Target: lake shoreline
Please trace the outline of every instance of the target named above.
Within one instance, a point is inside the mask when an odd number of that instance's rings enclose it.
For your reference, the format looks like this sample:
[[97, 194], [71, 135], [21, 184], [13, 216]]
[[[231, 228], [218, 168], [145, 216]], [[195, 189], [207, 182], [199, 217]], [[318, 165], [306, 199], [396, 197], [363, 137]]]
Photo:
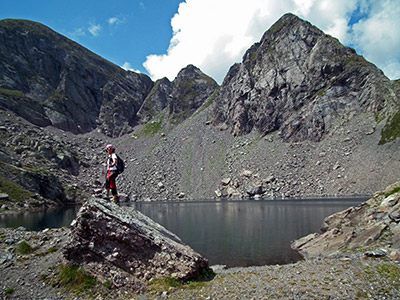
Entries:
[[[208, 200], [191, 200], [187, 199], [177, 200], [153, 200], [149, 201], [143, 200], [121, 202], [121, 206], [127, 205], [131, 205], [136, 203], [140, 204], [149, 203], [181, 203], [216, 202], [220, 203], [227, 202], [263, 201], [285, 201], [308, 200], [325, 200], [332, 199], [337, 200], [344, 199], [342, 200], [353, 199], [368, 199], [372, 197], [372, 195], [355, 194], [337, 195], [330, 195], [306, 195], [301, 197], [291, 198], [281, 197], [283, 198], [264, 198], [256, 199], [252, 198], [242, 199], [222, 199], [216, 198]], [[40, 207], [34, 206], [19, 206], [15, 203], [10, 202], [9, 204], [14, 206], [13, 208], [9, 208], [5, 209], [0, 208], [0, 215], [14, 214], [28, 212], [38, 212], [69, 206], [78, 206], [84, 204], [79, 202], [74, 202], [62, 204], [51, 204], [53, 205], [46, 204], [45, 207], [41, 206]]]
[[[9, 299], [41, 299], [45, 298], [64, 300], [72, 298], [78, 300], [86, 299], [89, 294], [100, 299], [167, 299], [311, 299], [360, 299], [390, 297], [394, 299], [400, 298], [400, 292], [398, 288], [399, 280], [395, 272], [382, 274], [383, 270], [399, 270], [399, 264], [384, 258], [379, 259], [365, 257], [362, 252], [340, 253], [327, 257], [319, 257], [285, 265], [272, 265], [234, 268], [216, 268], [214, 278], [210, 281], [172, 286], [167, 284], [159, 285], [149, 282], [145, 293], [138, 295], [133, 291], [122, 288], [118, 289], [111, 289], [99, 282], [95, 282], [95, 286], [80, 293], [61, 283], [58, 278], [60, 266], [64, 264], [62, 257], [62, 249], [68, 239], [69, 228], [49, 229], [38, 232], [23, 231], [15, 229], [0, 228], [0, 256], [2, 260], [0, 264], [0, 275], [3, 279], [0, 283], [0, 296]], [[18, 250], [10, 251], [10, 249], [17, 249], [21, 240], [27, 243], [34, 249], [31, 253], [21, 254]]]

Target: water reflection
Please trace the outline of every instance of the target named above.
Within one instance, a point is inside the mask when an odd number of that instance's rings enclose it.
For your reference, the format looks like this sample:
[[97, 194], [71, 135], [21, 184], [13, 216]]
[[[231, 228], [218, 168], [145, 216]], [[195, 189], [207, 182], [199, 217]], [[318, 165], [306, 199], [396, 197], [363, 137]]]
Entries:
[[209, 259], [211, 264], [224, 264], [230, 266], [243, 266], [273, 264], [283, 264], [297, 261], [299, 258], [298, 254], [290, 249], [290, 242], [295, 239], [320, 230], [323, 220], [327, 216], [359, 203], [366, 199], [325, 200], [242, 201], [238, 202], [207, 202], [185, 203], [143, 203], [134, 205], [137, 209], [179, 236], [184, 242]]
[[78, 206], [65, 206], [38, 212], [27, 212], [12, 214], [0, 215], [0, 227], [4, 227], [15, 228], [22, 226], [29, 230], [37, 231], [42, 230], [46, 228], [57, 228], [65, 226], [69, 226], [72, 221], [75, 217], [80, 207]]
[[[230, 267], [239, 266], [248, 266], [272, 264], [283, 264], [297, 261], [300, 257], [289, 248], [291, 241], [313, 232], [318, 232], [325, 217], [359, 203], [367, 199], [326, 199], [322, 200], [243, 201], [233, 202], [187, 202], [165, 203], [137, 203], [131, 205], [179, 236], [184, 242], [210, 260], [210, 265], [219, 264], [224, 264]], [[80, 206], [70, 206], [39, 212], [33, 212], [10, 215], [0, 215], [0, 227], [10, 227], [14, 228], [22, 226], [30, 230], [38, 230], [68, 226], [75, 217]]]

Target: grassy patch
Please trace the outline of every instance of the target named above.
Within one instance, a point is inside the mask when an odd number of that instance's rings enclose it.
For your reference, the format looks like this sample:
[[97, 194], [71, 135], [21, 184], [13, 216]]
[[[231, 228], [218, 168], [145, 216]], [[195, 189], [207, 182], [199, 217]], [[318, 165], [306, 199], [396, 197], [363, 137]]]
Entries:
[[155, 118], [151, 121], [145, 124], [141, 130], [138, 134], [139, 137], [148, 136], [153, 136], [160, 132], [162, 130], [163, 126], [162, 126], [165, 116], [165, 111], [161, 113]]
[[163, 291], [168, 289], [172, 287], [175, 288], [182, 288], [184, 284], [177, 279], [168, 277], [167, 278], [157, 279], [152, 280], [149, 284], [149, 285], [153, 291]]
[[386, 279], [397, 289], [400, 287], [400, 270], [397, 266], [389, 264], [382, 264], [384, 265], [377, 266], [376, 269], [380, 276]]
[[316, 92], [316, 96], [319, 97], [319, 98], [324, 96], [328, 88], [329, 87], [325, 87], [321, 89]]
[[280, 22], [277, 22], [272, 25], [268, 30], [269, 33], [271, 34], [275, 34], [277, 33], [287, 25], [289, 21], [287, 20], [280, 20]]
[[19, 254], [26, 255], [31, 253], [35, 251], [35, 250], [30, 244], [25, 241], [21, 241], [17, 246], [17, 248], [16, 250]]
[[23, 202], [28, 198], [34, 195], [33, 194], [33, 193], [25, 189], [19, 185], [12, 182], [8, 180], [5, 176], [0, 174], [0, 190], [5, 193], [7, 193], [10, 199], [15, 202]]
[[220, 88], [220, 86], [218, 86], [210, 97], [207, 99], [196, 113], [194, 116], [195, 116], [203, 111], [207, 108], [213, 103], [219, 92]]
[[96, 286], [97, 282], [95, 278], [94, 278], [88, 274], [82, 269], [77, 266], [69, 266], [62, 265], [60, 268], [60, 272], [57, 277], [58, 283], [64, 287], [69, 291], [75, 293], [81, 294], [82, 293], [87, 293]]
[[13, 288], [9, 288], [5, 290], [5, 294], [7, 295], [11, 295], [14, 291], [14, 289]]
[[0, 88], [0, 94], [7, 95], [5, 96], [19, 97], [23, 97], [24, 95], [21, 91], [15, 90], [3, 89], [5, 88]]
[[185, 289], [197, 289], [203, 287], [207, 284], [206, 281], [208, 281], [215, 277], [216, 275], [212, 269], [207, 270], [203, 270], [202, 272], [196, 279], [188, 281], [187, 282], [179, 280], [175, 278], [168, 277], [160, 279], [156, 279], [152, 280], [149, 284], [150, 289], [154, 291], [164, 291], [170, 288]]
[[385, 193], [385, 197], [387, 197], [394, 194], [399, 192], [400, 190], [400, 186], [393, 189], [393, 190], [386, 194]]
[[392, 116], [392, 117], [386, 124], [382, 130], [381, 135], [381, 140], [379, 141], [379, 145], [382, 145], [395, 140], [399, 137], [400, 137], [400, 109], [396, 114]]
[[138, 135], [143, 136], [153, 136], [159, 132], [160, 132], [162, 128], [162, 124], [161, 121], [151, 121], [145, 125], [144, 126], [140, 134]]
[[58, 247], [51, 247], [45, 251], [38, 254], [36, 255], [39, 256], [44, 256], [48, 254], [56, 252], [58, 249]]
[[193, 112], [188, 109], [176, 114], [174, 114], [170, 120], [172, 124], [176, 125], [181, 123], [185, 120], [191, 116], [192, 113]]

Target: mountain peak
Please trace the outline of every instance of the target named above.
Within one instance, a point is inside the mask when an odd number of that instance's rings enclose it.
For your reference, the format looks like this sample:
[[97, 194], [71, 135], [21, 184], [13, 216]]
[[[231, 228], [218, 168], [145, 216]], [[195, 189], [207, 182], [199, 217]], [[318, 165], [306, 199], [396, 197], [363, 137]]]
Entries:
[[[147, 76], [125, 71], [117, 66], [43, 25], [32, 21], [7, 19], [0, 21], [0, 107], [13, 111], [22, 117], [36, 125], [45, 126], [52, 125], [61, 129], [77, 133], [87, 132], [96, 128], [99, 123], [103, 124], [102, 131], [109, 135], [116, 136], [126, 133], [130, 125], [134, 123], [134, 117], [144, 98], [153, 85], [152, 81]], [[115, 114], [119, 114], [119, 120], [109, 117]]]
[[380, 70], [360, 56], [352, 49], [344, 46], [336, 39], [324, 33], [316, 27], [292, 14], [286, 14], [267, 30], [260, 41], [252, 46], [244, 55], [242, 63], [232, 66], [223, 83], [214, 103], [214, 124], [225, 123], [234, 135], [240, 135], [248, 133], [255, 129], [263, 136], [277, 130], [280, 137], [287, 141], [301, 141], [306, 139], [319, 141], [339, 123], [338, 115], [345, 115], [348, 119], [365, 111], [373, 111], [380, 114], [383, 107], [392, 107], [397, 100], [390, 91], [389, 81]]

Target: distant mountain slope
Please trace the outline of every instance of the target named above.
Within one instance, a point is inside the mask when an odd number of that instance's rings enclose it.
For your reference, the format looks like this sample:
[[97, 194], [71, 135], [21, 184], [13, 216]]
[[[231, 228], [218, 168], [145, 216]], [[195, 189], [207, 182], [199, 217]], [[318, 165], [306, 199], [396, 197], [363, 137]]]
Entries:
[[41, 126], [52, 125], [61, 129], [75, 133], [85, 133], [99, 127], [103, 133], [114, 137], [123, 135], [131, 131], [138, 123], [145, 123], [168, 106], [168, 112], [175, 123], [189, 117], [214, 91], [217, 86], [215, 81], [191, 65], [183, 69], [172, 83], [164, 79], [167, 88], [162, 89], [159, 82], [153, 90], [154, 84], [148, 76], [124, 70], [41, 24], [25, 20], [1, 20], [0, 25], [0, 107], [11, 110], [34, 124]]
[[42, 126], [52, 125], [59, 128], [76, 133], [88, 132], [101, 125], [102, 131], [113, 136], [118, 136], [125, 133], [135, 122], [135, 116], [144, 99], [153, 86], [153, 82], [147, 76], [126, 71], [111, 63], [45, 26], [31, 21], [21, 20], [1, 20], [0, 25], [0, 107], [10, 109], [34, 124]]
[[[129, 189], [135, 199], [157, 199], [174, 200], [178, 197], [185, 199], [208, 199], [216, 197], [223, 199], [239, 199], [341, 195], [368, 195], [400, 179], [400, 129], [399, 81], [390, 81], [380, 70], [340, 42], [309, 23], [291, 14], [286, 14], [265, 32], [260, 42], [253, 45], [243, 56], [243, 61], [231, 67], [222, 84], [206, 102], [213, 104], [207, 108], [203, 107], [198, 112], [164, 135], [154, 135], [152, 139], [123, 140], [121, 146], [129, 157], [134, 157], [137, 162], [128, 172], [129, 180], [124, 188]], [[159, 88], [172, 89], [165, 81], [159, 81]], [[218, 127], [207, 125], [211, 123]]]
[[253, 45], [244, 55], [242, 63], [233, 65], [229, 71], [215, 100], [214, 119], [215, 124], [225, 123], [234, 135], [243, 135], [255, 129], [263, 135], [278, 131], [281, 138], [286, 141], [301, 141], [306, 140], [319, 141], [336, 127], [348, 121], [354, 116], [366, 111], [376, 113], [377, 118], [382, 119], [398, 110], [399, 102], [391, 82], [380, 70], [360, 56], [352, 49], [344, 46], [336, 39], [324, 33], [316, 27], [292, 14], [286, 14], [265, 33], [260, 42]]
[[168, 114], [172, 123], [176, 124], [181, 122], [185, 119], [193, 114], [214, 92], [218, 86], [215, 80], [205, 74], [198, 68], [192, 65], [188, 65], [179, 72], [175, 79], [171, 82], [166, 78], [161, 79], [156, 82], [153, 88], [148, 95], [138, 113], [142, 122], [147, 122], [157, 115], [162, 111], [167, 108]]

